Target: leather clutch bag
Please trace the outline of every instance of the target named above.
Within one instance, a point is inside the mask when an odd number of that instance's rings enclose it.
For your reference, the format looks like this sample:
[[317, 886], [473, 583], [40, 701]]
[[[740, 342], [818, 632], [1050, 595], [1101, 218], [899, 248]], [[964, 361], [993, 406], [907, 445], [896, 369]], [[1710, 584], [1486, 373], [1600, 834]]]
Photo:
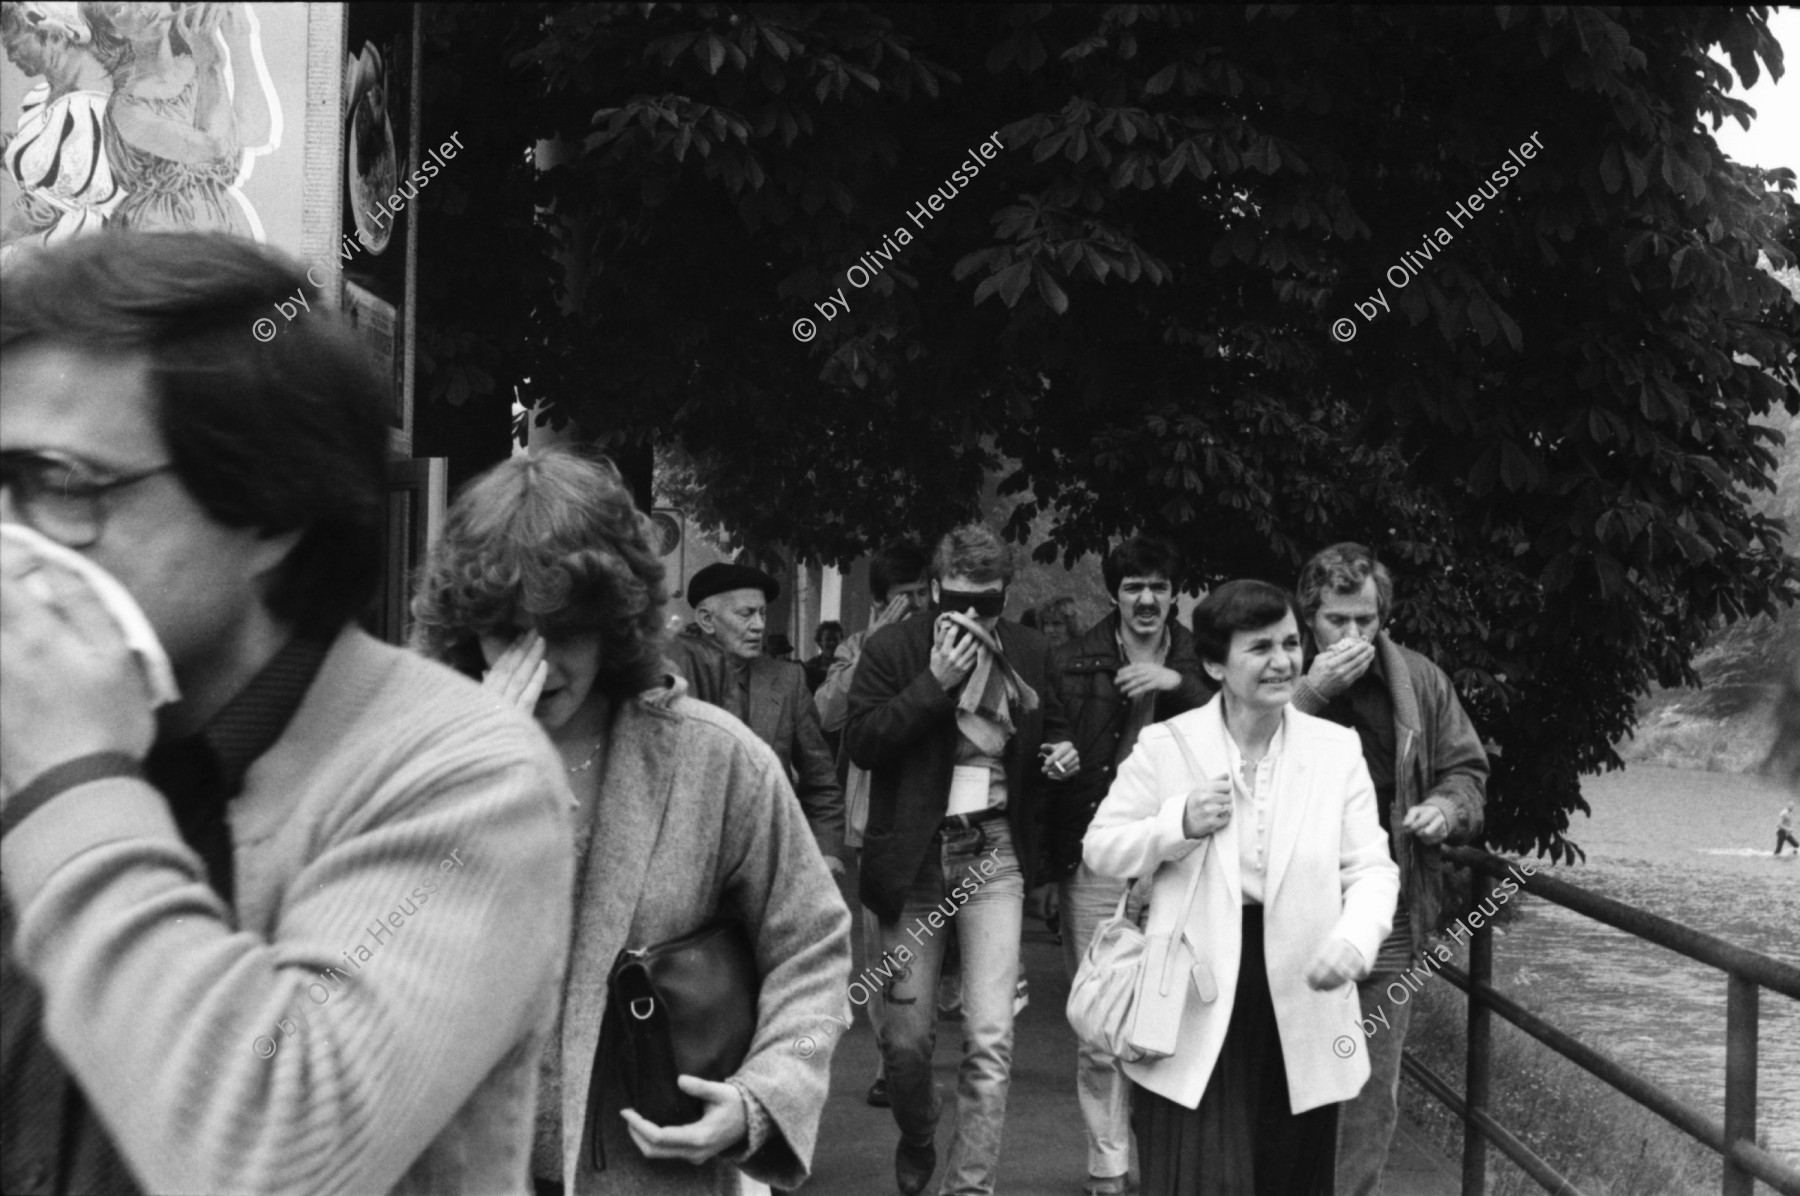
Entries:
[[602, 1054], [610, 1053], [626, 1096], [639, 1114], [660, 1127], [689, 1124], [704, 1115], [704, 1103], [682, 1092], [676, 1082], [680, 1074], [718, 1082], [737, 1072], [748, 1052], [756, 1030], [760, 984], [753, 948], [744, 927], [735, 920], [715, 919], [689, 934], [648, 947], [621, 951], [609, 975], [608, 1032], [602, 1036]]

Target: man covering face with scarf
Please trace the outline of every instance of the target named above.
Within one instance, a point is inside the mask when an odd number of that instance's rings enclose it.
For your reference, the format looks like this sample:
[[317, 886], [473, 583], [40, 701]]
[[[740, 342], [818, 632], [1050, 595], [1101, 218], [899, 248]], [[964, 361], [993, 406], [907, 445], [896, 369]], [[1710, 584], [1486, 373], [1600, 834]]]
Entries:
[[861, 898], [880, 920], [879, 944], [894, 979], [885, 987], [879, 1033], [892, 1109], [901, 1133], [895, 1175], [901, 1193], [920, 1193], [936, 1169], [935, 1132], [940, 1110], [932, 1079], [935, 991], [948, 938], [957, 935], [962, 954], [965, 1031], [956, 1125], [942, 1190], [991, 1194], [1005, 1116], [1024, 892], [1036, 874], [1041, 784], [1073, 775], [1080, 768], [1050, 673], [1050, 650], [1041, 634], [1002, 619], [1012, 554], [991, 528], [968, 524], [941, 541], [932, 564], [932, 608], [874, 634], [866, 643], [852, 683], [846, 735], [851, 762], [870, 771], [870, 808], [861, 876]]

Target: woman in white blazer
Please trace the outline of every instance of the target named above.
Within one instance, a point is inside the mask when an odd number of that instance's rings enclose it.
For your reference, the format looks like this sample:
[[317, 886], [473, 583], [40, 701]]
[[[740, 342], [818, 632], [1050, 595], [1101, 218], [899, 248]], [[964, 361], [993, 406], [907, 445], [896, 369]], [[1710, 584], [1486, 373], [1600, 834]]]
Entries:
[[[1355, 987], [1390, 929], [1400, 881], [1377, 818], [1373, 789], [1356, 733], [1288, 707], [1303, 668], [1299, 615], [1289, 592], [1264, 582], [1241, 580], [1218, 586], [1194, 612], [1194, 633], [1202, 664], [1222, 689], [1208, 705], [1144, 730], [1083, 839], [1085, 863], [1098, 874], [1126, 878], [1152, 877], [1148, 934], [1170, 933], [1185, 991], [1173, 1056], [1129, 1065], [1144, 1196], [1329, 1196], [1332, 1190], [1337, 1103], [1355, 1096], [1368, 1077]], [[1192, 771], [1175, 737], [1189, 745], [1203, 774]], [[1199, 882], [1190, 909], [1181, 909], [1196, 868]]]

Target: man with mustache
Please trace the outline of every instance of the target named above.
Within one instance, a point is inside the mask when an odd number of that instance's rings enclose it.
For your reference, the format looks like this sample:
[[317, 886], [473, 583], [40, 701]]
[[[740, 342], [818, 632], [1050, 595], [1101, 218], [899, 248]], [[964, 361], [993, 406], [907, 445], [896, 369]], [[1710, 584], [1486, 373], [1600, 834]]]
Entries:
[[947, 940], [956, 935], [963, 955], [964, 1042], [956, 1126], [940, 1192], [944, 1196], [992, 1196], [1009, 1087], [1024, 894], [1037, 870], [1039, 778], [1063, 779], [1080, 767], [1051, 675], [1049, 646], [1039, 633], [1001, 619], [1013, 555], [992, 528], [970, 523], [943, 537], [932, 562], [932, 608], [871, 635], [855, 669], [849, 700], [847, 744], [851, 762], [870, 771], [870, 807], [861, 872], [860, 897], [878, 918], [881, 952], [896, 964], [878, 1027], [893, 1114], [902, 1134], [896, 1156], [896, 1184], [905, 1196], [922, 1192], [936, 1168], [935, 1132], [941, 1108], [932, 1080], [936, 989]]
[[[1082, 842], [1095, 812], [1144, 727], [1204, 705], [1215, 689], [1200, 664], [1191, 632], [1172, 617], [1181, 564], [1175, 547], [1161, 538], [1138, 536], [1120, 542], [1103, 561], [1103, 578], [1116, 609], [1087, 631], [1056, 650], [1053, 668], [1083, 767], [1080, 775], [1056, 793], [1048, 805], [1047, 846], [1049, 872], [1043, 877], [1046, 918], [1061, 929], [1066, 969], [1072, 978], [1097, 925], [1113, 913], [1128, 882], [1099, 876], [1082, 862]], [[1078, 1097], [1086, 1127], [1089, 1176], [1084, 1192], [1089, 1196], [1113, 1196], [1126, 1191], [1129, 1162], [1129, 1086], [1116, 1058], [1083, 1044], [1078, 1047]]]

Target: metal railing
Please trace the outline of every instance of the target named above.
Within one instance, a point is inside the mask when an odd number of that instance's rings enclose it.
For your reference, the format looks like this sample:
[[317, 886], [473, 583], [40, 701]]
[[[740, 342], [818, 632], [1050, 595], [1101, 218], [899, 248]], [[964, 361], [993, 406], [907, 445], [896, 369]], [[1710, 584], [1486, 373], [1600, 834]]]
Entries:
[[1800, 1001], [1800, 969], [1632, 906], [1587, 891], [1539, 872], [1522, 876], [1516, 863], [1480, 850], [1446, 847], [1443, 854], [1456, 864], [1518, 883], [1526, 892], [1727, 973], [1727, 1042], [1724, 1120], [1722, 1124], [1653, 1083], [1519, 1006], [1493, 988], [1491, 922], [1470, 926], [1469, 971], [1446, 965], [1437, 970], [1469, 996], [1465, 1088], [1462, 1096], [1409, 1052], [1403, 1053], [1402, 1070], [1464, 1120], [1461, 1196], [1486, 1196], [1487, 1147], [1491, 1142], [1550, 1193], [1583, 1196], [1578, 1188], [1490, 1115], [1491, 1015], [1496, 1012], [1529, 1035], [1664, 1118], [1723, 1157], [1723, 1196], [1750, 1196], [1758, 1178], [1786, 1196], [1800, 1196], [1800, 1169], [1763, 1149], [1755, 1142], [1759, 999], [1763, 988]]

